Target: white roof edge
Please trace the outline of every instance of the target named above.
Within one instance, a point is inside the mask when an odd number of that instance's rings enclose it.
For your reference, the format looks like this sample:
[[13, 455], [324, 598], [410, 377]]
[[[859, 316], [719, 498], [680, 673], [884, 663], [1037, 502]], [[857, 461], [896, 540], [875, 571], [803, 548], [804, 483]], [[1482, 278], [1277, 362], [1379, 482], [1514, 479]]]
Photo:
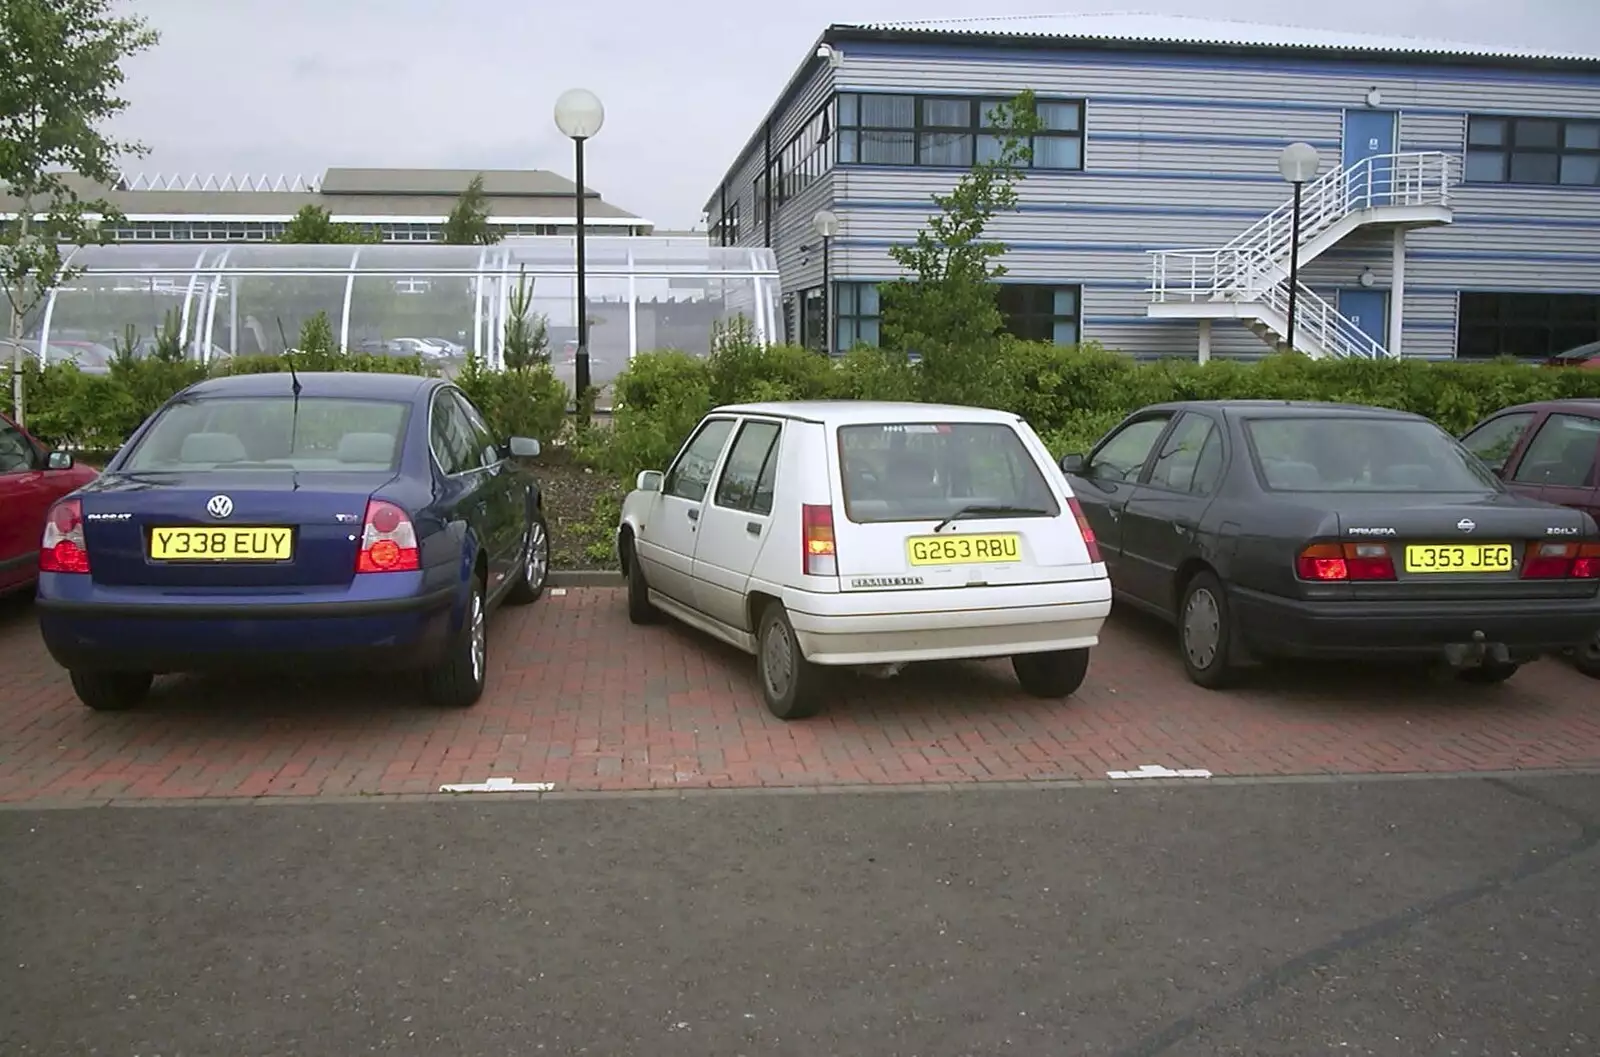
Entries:
[[1585, 54], [1295, 26], [1139, 12], [1113, 13], [983, 16], [868, 23], [841, 23], [840, 28], [910, 33], [955, 33], [979, 35], [1250, 47], [1296, 50], [1346, 50], [1388, 54], [1428, 55], [1485, 58], [1562, 60], [1600, 63], [1600, 55]]
[[[124, 219], [131, 222], [271, 223], [289, 223], [295, 218], [293, 214], [173, 213], [123, 212]], [[449, 217], [384, 214], [363, 215], [347, 214], [330, 214], [330, 221], [336, 223], [375, 224], [413, 223], [424, 224], [443, 224]], [[576, 225], [575, 216], [490, 216], [486, 221], [492, 226], [523, 224]], [[593, 217], [585, 216], [585, 227], [655, 227], [652, 221], [642, 218], [610, 217]], [[15, 219], [15, 213], [0, 211], [0, 219]], [[87, 219], [100, 220], [101, 214], [85, 213]]]

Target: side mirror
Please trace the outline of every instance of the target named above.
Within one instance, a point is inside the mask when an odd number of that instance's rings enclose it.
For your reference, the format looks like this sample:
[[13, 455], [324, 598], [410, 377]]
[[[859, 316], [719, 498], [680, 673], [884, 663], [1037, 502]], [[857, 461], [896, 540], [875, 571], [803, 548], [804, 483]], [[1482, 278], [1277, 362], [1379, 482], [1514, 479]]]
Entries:
[[508, 447], [512, 456], [522, 458], [533, 458], [538, 456], [542, 450], [539, 441], [531, 438], [514, 436], [510, 438]]
[[1087, 465], [1086, 457], [1080, 453], [1070, 453], [1063, 456], [1060, 460], [1059, 465], [1063, 472], [1075, 475], [1082, 475]]
[[664, 476], [662, 471], [648, 470], [639, 472], [636, 479], [636, 490], [647, 492], [661, 492]]
[[70, 452], [58, 450], [50, 452], [47, 458], [47, 470], [67, 470], [72, 468], [75, 464], [74, 456]]

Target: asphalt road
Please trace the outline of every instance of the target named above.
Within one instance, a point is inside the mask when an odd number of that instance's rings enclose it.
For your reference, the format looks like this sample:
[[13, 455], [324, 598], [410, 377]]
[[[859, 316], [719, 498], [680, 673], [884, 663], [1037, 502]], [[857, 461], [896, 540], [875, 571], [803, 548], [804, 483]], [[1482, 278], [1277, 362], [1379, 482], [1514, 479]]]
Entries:
[[1594, 1057], [1600, 1043], [1600, 777], [1139, 788], [571, 800], [0, 811], [0, 1054], [190, 1057], [389, 1054], [888, 1057], [902, 1055], [1393, 1055], [1397, 1057]]

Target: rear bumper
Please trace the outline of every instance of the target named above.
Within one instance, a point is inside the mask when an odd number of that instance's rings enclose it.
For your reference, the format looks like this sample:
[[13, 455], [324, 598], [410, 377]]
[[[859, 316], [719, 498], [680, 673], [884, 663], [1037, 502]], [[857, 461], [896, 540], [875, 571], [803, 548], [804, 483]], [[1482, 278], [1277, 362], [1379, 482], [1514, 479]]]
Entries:
[[803, 653], [812, 662], [824, 665], [868, 665], [1000, 656], [1093, 647], [1112, 606], [1109, 578], [1098, 578], [1057, 583], [942, 590], [864, 591], [823, 594], [786, 589], [782, 598]]
[[178, 603], [169, 597], [159, 601], [67, 599], [41, 596], [36, 605], [42, 638], [53, 659], [68, 669], [151, 671], [157, 673], [215, 670], [279, 670], [297, 668], [417, 667], [435, 661], [447, 643], [458, 590], [448, 587], [400, 597], [289, 602], [191, 599]]
[[1383, 603], [1306, 601], [1284, 598], [1233, 588], [1230, 600], [1237, 626], [1253, 652], [1264, 656], [1327, 659], [1437, 657], [1450, 646], [1471, 643], [1480, 632], [1485, 643], [1502, 645], [1521, 660], [1590, 642], [1600, 630], [1600, 599], [1593, 597], [1572, 599], [1439, 601]]

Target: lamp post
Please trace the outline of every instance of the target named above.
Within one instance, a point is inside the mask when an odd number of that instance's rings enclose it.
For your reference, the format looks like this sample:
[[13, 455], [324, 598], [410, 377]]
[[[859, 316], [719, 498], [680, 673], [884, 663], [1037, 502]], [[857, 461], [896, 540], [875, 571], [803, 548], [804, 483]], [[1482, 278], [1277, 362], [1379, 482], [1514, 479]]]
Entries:
[[1290, 350], [1294, 350], [1298, 288], [1299, 247], [1301, 223], [1301, 210], [1303, 186], [1315, 177], [1320, 166], [1320, 157], [1315, 147], [1303, 142], [1295, 142], [1286, 147], [1280, 155], [1278, 166], [1282, 177], [1293, 185], [1292, 229], [1291, 234], [1288, 312], [1286, 342]]
[[837, 216], [831, 211], [824, 209], [815, 213], [812, 219], [813, 232], [821, 239], [823, 306], [824, 350], [830, 356], [833, 350], [835, 337], [832, 315], [832, 305], [830, 271], [830, 241], [839, 232], [839, 222]]
[[578, 341], [575, 357], [574, 395], [580, 421], [586, 423], [588, 418], [587, 392], [591, 385], [586, 290], [586, 242], [584, 152], [585, 141], [598, 133], [603, 125], [605, 114], [603, 105], [594, 92], [577, 87], [564, 92], [555, 103], [554, 118], [560, 131], [575, 142], [575, 271]]

